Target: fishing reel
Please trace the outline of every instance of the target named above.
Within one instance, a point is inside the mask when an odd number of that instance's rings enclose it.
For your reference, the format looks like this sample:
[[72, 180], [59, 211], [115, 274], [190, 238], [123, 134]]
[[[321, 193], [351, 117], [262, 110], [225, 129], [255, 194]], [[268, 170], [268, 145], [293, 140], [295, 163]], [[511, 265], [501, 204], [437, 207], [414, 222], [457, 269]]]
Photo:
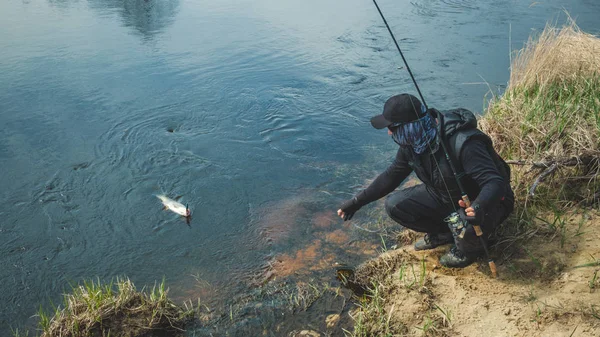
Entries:
[[447, 217], [444, 220], [448, 226], [455, 240], [459, 239], [463, 239], [469, 224], [469, 223], [460, 216], [457, 212], [453, 212]]

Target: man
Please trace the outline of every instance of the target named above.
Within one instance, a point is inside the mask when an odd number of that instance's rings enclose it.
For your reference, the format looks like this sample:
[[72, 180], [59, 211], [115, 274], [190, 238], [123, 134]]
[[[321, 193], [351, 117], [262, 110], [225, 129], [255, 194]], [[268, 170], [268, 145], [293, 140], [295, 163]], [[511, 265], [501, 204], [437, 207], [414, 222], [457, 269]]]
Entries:
[[[453, 243], [452, 248], [440, 258], [440, 263], [447, 267], [461, 268], [470, 265], [482, 252], [483, 248], [473, 229], [472, 224], [482, 226], [484, 240], [513, 211], [514, 195], [510, 185], [510, 169], [493, 148], [489, 137], [476, 128], [476, 119], [469, 110], [459, 109], [441, 112], [435, 109], [427, 109], [414, 95], [402, 94], [389, 98], [384, 105], [383, 113], [372, 118], [370, 123], [377, 129], [388, 128], [388, 133], [399, 146], [395, 159], [392, 164], [367, 187], [353, 198], [343, 203], [337, 213], [345, 221], [350, 220], [362, 206], [386, 196], [396, 189], [410, 173], [414, 172], [423, 183], [416, 186], [398, 191], [388, 196], [385, 205], [386, 212], [394, 220], [406, 228], [425, 233], [425, 237], [415, 243], [415, 250], [432, 249], [441, 245]], [[453, 164], [466, 192], [473, 204], [468, 209], [461, 199], [462, 194], [452, 169]], [[466, 228], [449, 226], [445, 219], [456, 210]], [[440, 141], [445, 141], [450, 163], [444, 152]]]

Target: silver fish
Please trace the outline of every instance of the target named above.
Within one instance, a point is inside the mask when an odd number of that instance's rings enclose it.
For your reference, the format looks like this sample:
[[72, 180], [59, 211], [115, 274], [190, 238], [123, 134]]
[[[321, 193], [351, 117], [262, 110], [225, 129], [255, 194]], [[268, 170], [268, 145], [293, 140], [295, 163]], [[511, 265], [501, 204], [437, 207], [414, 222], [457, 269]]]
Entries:
[[178, 202], [169, 198], [164, 195], [157, 195], [157, 199], [158, 198], [162, 201], [165, 210], [169, 210], [175, 213], [185, 217], [189, 217], [191, 214], [189, 208]]

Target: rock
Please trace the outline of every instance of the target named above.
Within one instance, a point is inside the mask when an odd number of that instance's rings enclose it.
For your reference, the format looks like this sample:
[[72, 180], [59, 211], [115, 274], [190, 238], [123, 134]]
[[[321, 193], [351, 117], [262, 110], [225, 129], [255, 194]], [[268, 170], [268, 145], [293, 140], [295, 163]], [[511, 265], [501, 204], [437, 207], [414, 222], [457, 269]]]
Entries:
[[332, 314], [327, 316], [325, 321], [326, 321], [327, 328], [329, 329], [333, 327], [337, 324], [340, 319], [340, 315], [338, 314]]
[[508, 315], [506, 316], [510, 315], [511, 311], [511, 310], [512, 309], [508, 308], [504, 310], [504, 315]]

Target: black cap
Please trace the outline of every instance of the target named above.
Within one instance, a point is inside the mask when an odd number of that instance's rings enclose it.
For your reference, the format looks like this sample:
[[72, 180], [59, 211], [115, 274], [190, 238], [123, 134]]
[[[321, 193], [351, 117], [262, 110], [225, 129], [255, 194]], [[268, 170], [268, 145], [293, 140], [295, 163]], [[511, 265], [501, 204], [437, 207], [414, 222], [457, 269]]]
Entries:
[[409, 94], [400, 94], [391, 97], [387, 100], [384, 106], [383, 113], [372, 118], [371, 121], [372, 126], [377, 129], [381, 129], [395, 123], [404, 123], [414, 121], [426, 115], [423, 111], [422, 104], [418, 98]]

